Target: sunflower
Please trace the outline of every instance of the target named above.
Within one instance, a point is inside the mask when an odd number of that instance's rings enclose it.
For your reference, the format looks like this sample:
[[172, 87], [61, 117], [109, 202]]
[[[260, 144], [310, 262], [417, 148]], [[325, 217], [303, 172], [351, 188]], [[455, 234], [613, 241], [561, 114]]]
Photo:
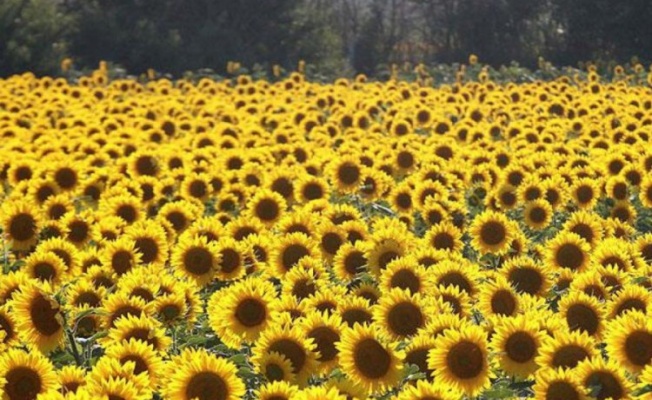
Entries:
[[415, 385], [405, 385], [403, 388], [395, 398], [395, 400], [456, 400], [460, 398], [460, 393], [452, 389], [433, 382], [429, 382], [422, 380], [418, 380]]
[[599, 191], [595, 181], [588, 178], [582, 178], [575, 181], [570, 188], [570, 192], [574, 200], [576, 205], [582, 209], [588, 210], [593, 208], [597, 202], [599, 195]]
[[364, 242], [359, 241], [354, 244], [347, 243], [342, 244], [338, 249], [332, 261], [332, 268], [337, 278], [343, 281], [348, 282], [352, 280], [360, 274], [365, 272], [367, 265], [366, 250]]
[[60, 345], [63, 339], [64, 334], [63, 323], [63, 318], [60, 305], [53, 296], [50, 286], [46, 283], [38, 285], [34, 283], [30, 283], [21, 287], [20, 292], [14, 295], [12, 302], [14, 315], [17, 323], [16, 329], [23, 341], [29, 345], [45, 353], [49, 353]]
[[[144, 213], [141, 207], [141, 201], [134, 196], [128, 195], [122, 195], [109, 198], [100, 202], [100, 209], [106, 216], [115, 216], [121, 218], [128, 226], [144, 218]], [[48, 202], [55, 198], [53, 196]]]
[[572, 292], [559, 301], [559, 313], [565, 318], [568, 328], [572, 331], [581, 331], [586, 332], [590, 335], [595, 337], [599, 335], [604, 325], [604, 313], [603, 306], [597, 299], [582, 292]]
[[170, 202], [161, 207], [157, 215], [158, 220], [164, 220], [169, 223], [176, 234], [180, 234], [186, 230], [193, 222], [201, 216], [201, 212], [202, 210], [197, 203], [185, 200], [180, 200], [178, 201]]
[[591, 269], [587, 271], [576, 275], [570, 285], [570, 293], [575, 291], [584, 293], [590, 296], [594, 297], [600, 301], [604, 301], [608, 296], [608, 292], [603, 282], [602, 277], [596, 270]]
[[378, 306], [374, 308], [374, 321], [382, 328], [384, 333], [394, 340], [399, 340], [408, 338], [414, 335], [427, 324], [429, 317], [429, 311], [427, 307], [426, 302], [419, 294], [410, 294], [410, 292], [397, 288], [383, 294], [379, 299]]
[[305, 175], [298, 180], [297, 185], [298, 200], [302, 203], [306, 203], [314, 201], [328, 198], [330, 189], [325, 179], [308, 175]]
[[146, 220], [141, 222], [133, 224], [125, 229], [125, 236], [135, 242], [136, 251], [141, 254], [141, 260], [144, 265], [149, 265], [162, 266], [168, 258], [168, 244], [165, 229], [157, 222], [150, 220]]
[[594, 357], [583, 361], [576, 368], [578, 379], [591, 396], [599, 400], [611, 399], [615, 400], [622, 399], [631, 399], [632, 385], [625, 376], [624, 372], [615, 360], [606, 361], [601, 357]]
[[67, 397], [78, 392], [78, 390], [83, 389], [86, 385], [86, 372], [82, 367], [68, 365], [70, 366], [65, 366], [60, 370], [57, 373], [59, 388], [60, 393]]
[[652, 360], [652, 324], [650, 324], [643, 313], [639, 312], [632, 312], [626, 316], [611, 320], [607, 326], [606, 337], [606, 348], [610, 359], [615, 360], [633, 374], [639, 374]]
[[402, 362], [404, 356], [402, 352], [395, 350], [395, 345], [381, 334], [372, 326], [354, 325], [354, 327], [343, 330], [340, 341], [337, 346], [340, 353], [340, 367], [352, 380], [364, 387], [370, 392], [377, 392], [391, 388], [398, 384], [403, 367]]
[[524, 210], [524, 215], [525, 223], [531, 228], [535, 230], [541, 230], [546, 228], [552, 220], [553, 214], [553, 210], [547, 201], [540, 199], [534, 200], [527, 203]]
[[11, 349], [0, 355], [0, 389], [6, 399], [35, 399], [57, 389], [57, 376], [51, 363], [48, 359], [39, 353], [35, 352], [27, 353], [18, 349]]
[[[300, 302], [314, 295], [329, 283], [327, 276], [321, 268], [313, 268], [306, 265], [307, 263], [302, 260], [300, 263], [301, 268], [294, 268], [284, 276], [284, 278], [281, 289], [282, 295], [290, 295], [296, 297]], [[313, 260], [307, 258], [303, 260]]]
[[9, 201], [3, 203], [1, 210], [1, 224], [3, 232], [8, 235], [9, 246], [14, 250], [27, 250], [37, 243], [40, 224], [40, 219], [28, 202], [24, 201]]
[[430, 313], [451, 312], [465, 318], [471, 316], [471, 299], [467, 293], [456, 286], [436, 286], [431, 294], [434, 301], [433, 309], [429, 310]]
[[346, 241], [346, 233], [342, 227], [326, 221], [320, 225], [315, 235], [320, 243], [320, 249], [325, 259], [330, 260], [336, 255], [339, 249]]
[[189, 312], [187, 303], [185, 293], [181, 292], [171, 293], [157, 296], [152, 305], [153, 312], [162, 323], [167, 326], [173, 326], [177, 324], [187, 322], [186, 318]]
[[518, 231], [518, 228], [503, 215], [492, 211], [486, 211], [475, 218], [470, 228], [469, 232], [472, 237], [472, 244], [474, 248], [482, 254], [491, 253], [498, 255], [506, 253], [509, 249], [514, 232]]
[[488, 281], [484, 283], [478, 296], [478, 309], [482, 312], [485, 317], [492, 316], [514, 316], [519, 312], [521, 299], [509, 283], [501, 277], [492, 282]]
[[191, 279], [199, 285], [204, 286], [214, 279], [216, 273], [219, 267], [220, 259], [215, 243], [210, 243], [203, 237], [199, 236], [193, 237], [189, 235], [182, 235], [179, 241], [172, 251], [171, 262], [177, 277]]
[[313, 311], [308, 314], [300, 323], [300, 327], [304, 331], [307, 338], [312, 339], [316, 346], [316, 354], [319, 365], [319, 369], [325, 374], [329, 374], [338, 364], [338, 350], [336, 346], [340, 339], [341, 332], [344, 327], [343, 321], [339, 315], [335, 314], [326, 314]]
[[0, 307], [0, 352], [4, 352], [7, 347], [11, 348], [13, 345], [17, 344], [18, 340], [18, 335], [16, 331], [16, 322], [13, 314], [5, 304]]
[[151, 347], [158, 352], [165, 352], [170, 345], [172, 340], [165, 335], [165, 331], [161, 327], [161, 323], [153, 318], [146, 315], [135, 316], [133, 315], [128, 315], [116, 321], [115, 326], [108, 330], [108, 335], [99, 341], [105, 347], [109, 347], [118, 343], [127, 342], [133, 339], [142, 342]]
[[238, 348], [242, 341], [252, 343], [256, 341], [260, 334], [270, 324], [270, 305], [276, 296], [276, 289], [270, 282], [257, 278], [248, 278], [213, 294], [208, 302], [207, 311], [211, 328], [231, 347]]
[[290, 400], [294, 398], [300, 388], [284, 381], [277, 381], [273, 382], [269, 381], [271, 382], [262, 385], [255, 393], [256, 397], [260, 400]]
[[390, 237], [382, 238], [374, 240], [374, 245], [370, 244], [367, 248], [366, 257], [368, 261], [368, 267], [375, 276], [379, 276], [391, 261], [395, 260], [403, 256], [407, 250], [407, 244], [399, 232], [394, 231]]
[[586, 400], [585, 392], [575, 374], [570, 371], [559, 368], [557, 369], [548, 369], [540, 370], [535, 377], [535, 383], [532, 388], [535, 400]]
[[390, 262], [386, 268], [381, 274], [379, 285], [383, 291], [388, 291], [394, 288], [398, 288], [403, 290], [407, 290], [413, 294], [426, 294], [432, 286], [426, 268], [418, 264], [412, 255]]
[[292, 364], [289, 359], [276, 352], [269, 352], [261, 357], [260, 361], [255, 366], [257, 372], [263, 376], [269, 382], [277, 382], [296, 383], [296, 377], [292, 370]]
[[649, 208], [652, 207], [652, 177], [646, 175], [643, 179], [640, 185], [638, 196], [640, 201], [644, 206]]
[[428, 368], [434, 371], [433, 376], [437, 382], [451, 387], [473, 397], [490, 384], [491, 372], [489, 366], [486, 334], [480, 327], [468, 325], [460, 330], [448, 330], [436, 338], [434, 347], [428, 354]]
[[509, 317], [500, 319], [494, 328], [494, 333], [491, 340], [491, 350], [500, 355], [498, 360], [502, 370], [511, 375], [527, 378], [533, 374], [538, 367], [535, 361], [539, 351], [541, 344], [545, 337], [545, 333], [540, 330], [538, 324], [522, 315], [514, 317]]
[[212, 193], [212, 187], [210, 184], [210, 176], [206, 174], [195, 173], [187, 174], [181, 183], [180, 193], [183, 198], [202, 201], [206, 201]]
[[139, 296], [134, 296], [129, 293], [122, 291], [118, 291], [110, 294], [102, 301], [102, 312], [104, 316], [104, 324], [108, 327], [113, 327], [120, 318], [130, 315], [135, 316], [139, 316], [144, 313], [149, 313], [151, 310], [151, 303], [150, 303]]
[[251, 218], [253, 218], [268, 226], [272, 226], [280, 219], [287, 208], [285, 200], [281, 195], [268, 189], [258, 191], [254, 197], [248, 202], [249, 207], [248, 212]]
[[433, 371], [428, 368], [428, 352], [434, 348], [435, 338], [431, 333], [431, 332], [426, 329], [419, 334], [413, 337], [405, 348], [405, 358], [404, 360], [405, 364], [411, 364], [416, 366], [421, 373], [425, 374], [425, 378], [431, 382]]
[[478, 290], [476, 282], [481, 275], [480, 270], [477, 265], [463, 258], [456, 259], [450, 257], [436, 264], [428, 270], [432, 277], [433, 283], [438, 286], [456, 286], [471, 296], [474, 296]]
[[336, 311], [339, 299], [343, 298], [346, 294], [346, 288], [339, 286], [327, 286], [311, 295], [306, 299], [302, 301], [306, 308], [307, 309], [314, 309], [322, 313], [330, 314]]
[[25, 260], [24, 270], [28, 277], [34, 279], [49, 283], [56, 287], [60, 284], [64, 276], [67, 267], [62, 259], [55, 254], [51, 252], [36, 251], [29, 256]]
[[545, 340], [539, 351], [539, 355], [536, 359], [536, 363], [541, 369], [550, 368], [574, 368], [582, 361], [597, 355], [598, 353], [595, 347], [595, 340], [585, 332], [579, 331], [568, 332], [566, 331], [556, 331], [554, 336]]
[[60, 223], [65, 233], [65, 238], [80, 249], [84, 247], [91, 239], [91, 228], [94, 221], [94, 215], [87, 211], [80, 214], [68, 213], [61, 219]]
[[331, 163], [328, 168], [330, 178], [332, 183], [337, 187], [338, 191], [346, 193], [351, 193], [356, 191], [362, 180], [362, 169], [355, 157], [347, 156], [345, 157], [341, 157]]
[[606, 305], [609, 318], [614, 318], [625, 315], [630, 312], [635, 311], [646, 313], [652, 309], [650, 306], [652, 303], [652, 294], [645, 288], [638, 285], [626, 284]]
[[557, 235], [546, 243], [547, 257], [548, 265], [553, 268], [561, 268], [570, 270], [574, 272], [581, 272], [586, 269], [589, 263], [589, 253], [590, 248], [588, 243], [577, 234], [570, 232], [562, 232]]
[[[300, 208], [296, 207], [292, 213], [285, 214], [276, 225], [276, 229], [283, 234], [297, 233], [302, 233], [310, 237], [315, 237], [317, 230], [315, 222], [313, 210], [307, 208]], [[326, 225], [331, 225], [325, 219]]]
[[253, 351], [253, 355], [251, 361], [255, 365], [259, 363], [265, 355], [271, 352], [279, 353], [290, 361], [292, 368], [292, 373], [295, 374], [298, 384], [302, 386], [306, 384], [310, 376], [316, 372], [317, 365], [316, 354], [316, 346], [311, 338], [306, 338], [302, 329], [297, 325], [281, 327], [274, 325], [270, 325], [267, 329], [262, 332]]
[[124, 237], [115, 241], [107, 243], [105, 247], [101, 251], [100, 256], [100, 260], [105, 268], [115, 273], [119, 277], [140, 266], [142, 257], [140, 253], [136, 252], [135, 242], [128, 238]]
[[595, 213], [583, 210], [581, 210], [571, 214], [570, 218], [564, 223], [563, 228], [565, 230], [577, 234], [591, 246], [595, 246], [602, 238], [604, 233], [602, 224], [600, 222], [600, 217]]
[[313, 240], [309, 238], [304, 234], [298, 233], [287, 234], [281, 237], [276, 245], [273, 249], [270, 257], [272, 265], [275, 271], [276, 276], [281, 277], [298, 264], [300, 260], [306, 257], [311, 258], [317, 256], [317, 246]]
[[500, 271], [501, 274], [517, 292], [537, 296], [542, 296], [546, 294], [552, 283], [550, 272], [543, 263], [539, 263], [525, 256], [520, 256], [512, 258], [504, 263]]
[[134, 363], [133, 373], [136, 375], [147, 374], [150, 384], [151, 389], [156, 388], [158, 381], [162, 378], [160, 375], [164, 365], [163, 360], [156, 352], [154, 348], [139, 340], [132, 339], [117, 343], [108, 347], [105, 351], [105, 357], [113, 358], [124, 364], [130, 362]]
[[452, 252], [458, 252], [463, 248], [462, 236], [462, 232], [455, 226], [451, 223], [446, 221], [431, 226], [431, 228], [426, 232], [425, 237], [426, 242], [436, 250], [444, 250]]
[[374, 201], [380, 199], [385, 196], [392, 186], [393, 182], [394, 182], [391, 176], [384, 172], [373, 168], [366, 167], [362, 169], [362, 176], [360, 186], [358, 192], [361, 198], [368, 202]]
[[121, 218], [114, 216], [106, 216], [99, 219], [92, 227], [92, 240], [100, 244], [102, 243], [116, 240], [122, 233], [127, 223]]
[[220, 240], [215, 246], [215, 252], [218, 258], [218, 265], [216, 275], [218, 279], [225, 281], [238, 279], [246, 273], [245, 266], [247, 251], [245, 244], [227, 237]]

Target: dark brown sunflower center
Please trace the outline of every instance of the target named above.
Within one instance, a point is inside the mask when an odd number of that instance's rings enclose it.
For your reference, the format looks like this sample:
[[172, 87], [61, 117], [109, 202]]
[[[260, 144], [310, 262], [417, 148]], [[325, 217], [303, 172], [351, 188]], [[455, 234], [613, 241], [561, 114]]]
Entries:
[[303, 189], [303, 196], [308, 200], [313, 200], [322, 198], [324, 195], [322, 187], [319, 184], [315, 183], [309, 183], [311, 184], [306, 184]]
[[561, 245], [557, 251], [556, 256], [556, 261], [561, 267], [566, 268], [573, 270], [576, 270], [581, 267], [584, 261], [584, 254], [580, 248], [576, 245], [572, 243], [566, 243]]
[[526, 268], [519, 268], [511, 271], [509, 275], [509, 281], [518, 291], [533, 295], [539, 292], [543, 284], [543, 279], [540, 273], [536, 269]]
[[279, 216], [280, 210], [278, 203], [272, 199], [263, 199], [257, 203], [255, 209], [255, 213], [257, 217], [264, 221], [273, 221]]
[[300, 299], [304, 299], [316, 293], [317, 288], [314, 283], [311, 279], [302, 279], [293, 284], [292, 294], [296, 297]]
[[392, 306], [387, 316], [387, 321], [391, 331], [400, 336], [410, 336], [415, 334], [419, 328], [423, 327], [424, 318], [420, 308], [411, 302], [405, 301]]
[[344, 268], [350, 275], [354, 275], [363, 271], [365, 266], [367, 264], [367, 260], [363, 252], [357, 251], [353, 251], [346, 256], [344, 260]]
[[210, 272], [213, 266], [213, 256], [208, 249], [201, 247], [194, 247], [187, 250], [184, 256], [184, 269], [194, 275], [204, 275]]
[[636, 298], [630, 298], [621, 302], [621, 304], [617, 307], [616, 314], [620, 315], [630, 310], [634, 310], [641, 311], [644, 313], [646, 312], [646, 304], [643, 300]]
[[89, 226], [85, 222], [81, 221], [73, 221], [68, 227], [70, 231], [68, 235], [69, 240], [75, 243], [80, 243], [84, 241], [88, 238], [89, 230]]
[[6, 382], [4, 389], [8, 399], [15, 400], [30, 400], [35, 399], [42, 389], [42, 382], [38, 372], [35, 371], [28, 367], [20, 366], [10, 370], [5, 377]]
[[38, 279], [46, 281], [50, 281], [56, 277], [56, 270], [50, 263], [46, 262], [38, 262], [34, 267], [34, 276]]
[[46, 336], [50, 336], [58, 332], [61, 328], [61, 324], [57, 318], [59, 314], [59, 308], [56, 304], [53, 308], [53, 304], [48, 299], [41, 295], [39, 295], [33, 299], [30, 308], [30, 316], [35, 329], [40, 333]]
[[628, 336], [625, 342], [625, 352], [628, 359], [631, 363], [637, 366], [646, 366], [652, 359], [652, 333], [645, 331], [635, 331]]
[[111, 264], [112, 269], [119, 275], [123, 275], [134, 267], [132, 254], [128, 251], [124, 250], [119, 250], [114, 253], [112, 257]]
[[309, 252], [307, 248], [301, 244], [291, 244], [285, 248], [282, 254], [282, 265], [285, 270], [289, 270], [295, 266], [302, 258], [308, 256]]
[[221, 268], [222, 272], [227, 273], [227, 274], [236, 271], [241, 265], [241, 258], [239, 253], [235, 250], [231, 248], [227, 248], [221, 251], [222, 260], [221, 261]]
[[391, 367], [391, 356], [385, 348], [378, 342], [371, 338], [367, 338], [358, 343], [355, 347], [354, 352], [354, 363], [358, 371], [365, 377], [369, 379], [378, 379], [384, 377], [389, 371]]
[[176, 211], [171, 211], [166, 215], [166, 219], [172, 224], [174, 230], [178, 232], [182, 231], [186, 226], [187, 220], [185, 216], [182, 212]]
[[591, 187], [587, 186], [580, 186], [576, 191], [577, 198], [579, 203], [581, 204], [588, 203], [593, 199], [593, 191]]
[[1, 314], [0, 315], [0, 332], [3, 332], [5, 335], [2, 343], [6, 343], [14, 337], [14, 331], [12, 326], [10, 322], [6, 317]]
[[504, 241], [506, 237], [506, 230], [505, 226], [501, 223], [496, 221], [489, 221], [482, 226], [480, 230], [480, 238], [482, 242], [490, 246], [494, 246], [498, 245]]
[[143, 359], [143, 358], [137, 355], [132, 354], [124, 356], [120, 359], [121, 364], [125, 364], [128, 362], [133, 362], [135, 365], [134, 370], [134, 374], [138, 375], [144, 372], [148, 372], [148, 368], [147, 364]]
[[419, 291], [421, 284], [419, 277], [412, 271], [408, 269], [403, 269], [396, 272], [392, 277], [390, 283], [390, 287], [395, 288], [408, 289], [412, 293], [416, 293]]
[[137, 212], [135, 208], [131, 205], [127, 204], [122, 204], [124, 205], [120, 205], [116, 211], [116, 215], [123, 219], [124, 221], [128, 223], [132, 223], [136, 220], [137, 216]]
[[198, 180], [194, 180], [189, 186], [189, 192], [192, 197], [198, 198], [202, 198], [207, 195], [208, 191], [208, 189], [207, 185], [204, 181]]
[[383, 251], [378, 258], [378, 264], [381, 270], [384, 270], [390, 262], [400, 257], [400, 254], [393, 250], [390, 249]]
[[342, 238], [335, 232], [328, 232], [323, 235], [321, 240], [321, 244], [323, 248], [328, 254], [332, 255], [336, 254], [343, 242]]
[[305, 364], [306, 358], [306, 354], [303, 348], [298, 344], [294, 341], [290, 339], [281, 339], [276, 341], [267, 349], [271, 352], [276, 352], [282, 355], [287, 358], [291, 362], [293, 371], [295, 374], [302, 370]]
[[308, 337], [313, 339], [320, 354], [319, 361], [322, 362], [327, 362], [332, 360], [337, 356], [338, 352], [335, 344], [341, 339], [338, 333], [330, 327], [322, 326], [311, 330], [308, 334]]
[[589, 225], [581, 223], [578, 223], [569, 230], [574, 233], [575, 233], [585, 240], [589, 243], [593, 242], [594, 235], [593, 231]]
[[509, 337], [505, 345], [505, 350], [508, 357], [518, 363], [525, 363], [530, 361], [537, 353], [537, 348], [536, 343], [530, 334], [526, 332], [516, 332]]
[[435, 235], [432, 239], [432, 245], [435, 249], [446, 250], [453, 250], [455, 246], [455, 239], [450, 233], [446, 232], [442, 232]]
[[583, 304], [574, 304], [567, 309], [566, 320], [569, 327], [572, 331], [578, 330], [587, 332], [590, 336], [597, 332], [600, 320], [596, 312], [590, 306]]
[[[405, 363], [410, 364], [416, 365], [419, 369], [419, 371], [425, 373], [430, 371], [428, 367], [428, 360], [427, 362], [428, 356], [429, 348], [419, 348], [414, 350], [410, 351], [406, 354]], [[427, 378], [430, 379], [430, 377]]]
[[578, 345], [569, 344], [571, 345], [566, 345], [557, 349], [553, 356], [552, 363], [553, 367], [572, 368], [576, 367], [578, 363], [589, 357], [589, 353], [582, 347]]
[[624, 394], [624, 390], [619, 381], [614, 375], [606, 371], [596, 371], [589, 375], [585, 382], [586, 387], [597, 387], [597, 393], [591, 394], [598, 400], [604, 400], [608, 398], [614, 399], [618, 399], [622, 398]]
[[531, 219], [533, 223], [538, 224], [544, 223], [547, 217], [547, 213], [546, 210], [540, 207], [534, 207], [530, 212], [530, 219]]
[[360, 170], [358, 166], [354, 164], [350, 163], [346, 163], [339, 167], [337, 173], [339, 181], [348, 186], [355, 184], [359, 180], [360, 176]]
[[215, 373], [208, 371], [204, 371], [193, 376], [188, 383], [186, 387], [186, 398], [190, 399], [205, 400], [225, 400], [229, 397], [228, 387], [224, 379]]
[[151, 331], [146, 328], [136, 328], [131, 330], [126, 334], [124, 336], [123, 340], [127, 342], [132, 339], [138, 340], [152, 346], [154, 349], [158, 349], [159, 342], [155, 335], [154, 337]]
[[142, 263], [147, 264], [154, 262], [158, 256], [159, 252], [159, 248], [157, 242], [153, 238], [147, 237], [136, 238], [135, 245], [137, 251], [141, 253], [142, 257]]
[[274, 382], [284, 380], [285, 376], [285, 373], [282, 367], [276, 364], [271, 363], [265, 366], [265, 375], [266, 379], [270, 382]]
[[158, 173], [157, 163], [155, 159], [149, 156], [142, 156], [137, 159], [135, 165], [137, 171], [139, 175], [154, 176]]
[[516, 310], [517, 304], [514, 295], [507, 289], [497, 291], [492, 297], [491, 300], [491, 305], [492, 311], [496, 314], [509, 316], [513, 314]]
[[444, 275], [439, 279], [438, 284], [448, 287], [449, 286], [457, 286], [461, 290], [471, 295], [472, 289], [471, 284], [465, 276], [460, 273], [456, 272], [449, 272]]
[[24, 241], [32, 239], [36, 233], [36, 221], [34, 217], [28, 213], [21, 213], [14, 216], [11, 220], [8, 231], [12, 238], [18, 241]]
[[78, 180], [75, 171], [70, 168], [62, 168], [58, 170], [55, 174], [55, 180], [60, 187], [65, 190], [70, 189], [76, 185]]
[[446, 358], [446, 363], [452, 374], [453, 374], [460, 379], [473, 379], [482, 373], [485, 363], [484, 356], [481, 348], [475, 343], [468, 341], [461, 341], [453, 346], [449, 351]]
[[571, 383], [564, 381], [555, 381], [550, 384], [546, 392], [545, 396], [545, 400], [580, 400], [580, 395], [575, 387]]
[[362, 325], [367, 324], [372, 322], [372, 318], [371, 314], [367, 311], [362, 309], [357, 309], [349, 309], [342, 312], [342, 318], [345, 323], [350, 327], [357, 323]]
[[258, 326], [264, 322], [267, 314], [265, 305], [258, 299], [249, 298], [240, 302], [236, 308], [235, 315], [238, 321], [243, 325], [247, 327], [251, 327]]

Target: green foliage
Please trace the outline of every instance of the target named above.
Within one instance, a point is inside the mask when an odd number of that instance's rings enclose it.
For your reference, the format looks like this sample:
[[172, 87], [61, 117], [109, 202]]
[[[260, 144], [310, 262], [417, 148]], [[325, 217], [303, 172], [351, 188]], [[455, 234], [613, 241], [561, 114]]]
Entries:
[[39, 74], [52, 74], [58, 70], [60, 61], [67, 52], [65, 38], [74, 21], [71, 15], [62, 13], [56, 3], [50, 0], [1, 0], [0, 5], [0, 75], [8, 75], [29, 71]]

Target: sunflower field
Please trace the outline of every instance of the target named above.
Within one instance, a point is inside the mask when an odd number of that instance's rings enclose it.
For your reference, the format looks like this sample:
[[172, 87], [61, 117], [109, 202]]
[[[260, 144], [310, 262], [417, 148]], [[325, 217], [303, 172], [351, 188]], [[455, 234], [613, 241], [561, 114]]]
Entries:
[[645, 81], [632, 83], [623, 70], [607, 81], [591, 70], [585, 75], [519, 83], [495, 82], [484, 68], [476, 79], [436, 85], [426, 79], [369, 81], [364, 76], [315, 84], [298, 71], [271, 81], [243, 75], [230, 79], [170, 80], [109, 79], [105, 68], [75, 82], [26, 74], [0, 80], [0, 385], [0, 399], [212, 400], [367, 399], [427, 400], [530, 398], [552, 400], [652, 398], [652, 91]]

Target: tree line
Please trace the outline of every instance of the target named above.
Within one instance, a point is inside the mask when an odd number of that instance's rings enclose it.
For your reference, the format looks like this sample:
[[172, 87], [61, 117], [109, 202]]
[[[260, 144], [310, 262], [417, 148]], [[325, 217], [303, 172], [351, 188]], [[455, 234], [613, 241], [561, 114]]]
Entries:
[[442, 63], [466, 62], [470, 53], [478, 55], [482, 62], [496, 66], [517, 62], [525, 66], [536, 66], [539, 56], [559, 65], [575, 65], [583, 60], [626, 62], [635, 55], [644, 63], [652, 61], [649, 45], [652, 41], [652, 2], [646, 0], [423, 0], [1, 0], [0, 5], [0, 75], [5, 76], [30, 70], [38, 74], [59, 74], [61, 59], [71, 58], [78, 69], [94, 68], [101, 59], [117, 63], [133, 74], [140, 74], [150, 68], [175, 75], [206, 68], [223, 73], [228, 61], [238, 61], [244, 65], [263, 64], [294, 68], [300, 59], [327, 73], [339, 75], [357, 73], [375, 74], [382, 64], [407, 62]]

